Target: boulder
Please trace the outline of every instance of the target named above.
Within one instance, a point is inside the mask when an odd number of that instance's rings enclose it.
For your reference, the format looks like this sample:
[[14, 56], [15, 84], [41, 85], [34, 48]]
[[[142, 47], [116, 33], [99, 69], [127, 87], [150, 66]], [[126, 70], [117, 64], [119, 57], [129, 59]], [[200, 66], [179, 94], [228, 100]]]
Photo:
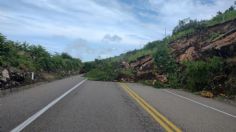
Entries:
[[148, 70], [153, 69], [154, 64], [152, 59], [151, 61], [149, 61], [146, 63], [140, 66], [138, 70], [140, 71], [144, 71]]
[[208, 91], [202, 91], [200, 94], [201, 96], [209, 98], [213, 98], [214, 96], [212, 92]]
[[127, 69], [130, 67], [129, 63], [125, 62], [127, 61], [122, 61], [121, 67]]
[[3, 69], [1, 79], [2, 81], [6, 82], [10, 79], [10, 75], [8, 70], [7, 69]]
[[156, 77], [156, 79], [163, 83], [166, 83], [168, 80], [166, 75], [161, 75], [157, 74]]
[[188, 61], [195, 60], [199, 58], [199, 56], [196, 50], [195, 51], [195, 47], [189, 47], [185, 52], [185, 53], [179, 56], [178, 62]]

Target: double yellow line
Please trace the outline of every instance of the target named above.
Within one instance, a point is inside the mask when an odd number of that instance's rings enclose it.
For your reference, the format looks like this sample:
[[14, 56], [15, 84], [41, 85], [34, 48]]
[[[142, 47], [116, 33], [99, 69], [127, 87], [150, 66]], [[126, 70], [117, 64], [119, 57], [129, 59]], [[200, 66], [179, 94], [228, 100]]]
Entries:
[[161, 114], [153, 107], [149, 104], [137, 94], [130, 88], [125, 84], [123, 83], [119, 83], [122, 88], [136, 101], [137, 101], [138, 104], [151, 115], [152, 118], [157, 122], [168, 132], [183, 132], [180, 129], [171, 122], [165, 117]]

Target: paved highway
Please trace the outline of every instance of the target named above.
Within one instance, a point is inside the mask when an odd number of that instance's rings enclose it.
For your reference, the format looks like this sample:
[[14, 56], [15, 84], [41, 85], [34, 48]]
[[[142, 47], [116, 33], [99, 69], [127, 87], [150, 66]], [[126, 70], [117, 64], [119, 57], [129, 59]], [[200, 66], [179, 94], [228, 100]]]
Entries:
[[89, 132], [93, 131], [104, 132], [140, 132], [179, 131], [210, 131], [214, 132], [219, 131], [236, 131], [236, 107], [213, 100], [204, 98], [187, 93], [183, 91], [170, 89], [157, 89], [139, 84], [131, 83], [125, 84], [123, 83], [109, 82], [89, 81], [79, 76], [76, 76], [68, 78], [44, 84], [27, 89], [23, 89], [0, 97], [0, 132], [11, 131], [24, 131], [28, 132], [37, 131], [70, 131]]

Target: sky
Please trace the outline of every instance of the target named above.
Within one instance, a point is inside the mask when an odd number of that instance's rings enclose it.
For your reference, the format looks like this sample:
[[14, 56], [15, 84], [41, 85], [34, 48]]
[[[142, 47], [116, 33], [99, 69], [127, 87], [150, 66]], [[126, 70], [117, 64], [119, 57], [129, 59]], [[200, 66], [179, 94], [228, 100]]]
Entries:
[[128, 51], [141, 48], [149, 42], [161, 39], [165, 37], [165, 29], [167, 36], [171, 34], [173, 29], [178, 23], [179, 20], [187, 18], [202, 20], [206, 20], [212, 18], [219, 11], [223, 11], [230, 7], [234, 2], [236, 0], [0, 0], [0, 33], [1, 33], [11, 40], [22, 42], [26, 42], [37, 45], [39, 44], [46, 48], [51, 53], [57, 53], [66, 52], [74, 57], [79, 58], [83, 61], [91, 61], [97, 58], [105, 58], [115, 56]]

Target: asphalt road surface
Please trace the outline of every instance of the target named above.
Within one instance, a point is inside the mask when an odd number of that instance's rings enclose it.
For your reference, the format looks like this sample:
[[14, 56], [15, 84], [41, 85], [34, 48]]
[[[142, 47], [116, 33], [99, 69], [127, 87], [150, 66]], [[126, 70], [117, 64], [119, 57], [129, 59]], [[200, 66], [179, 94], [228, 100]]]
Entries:
[[[68, 78], [44, 84], [27, 89], [22, 89], [16, 92], [9, 93], [0, 97], [0, 132], [11, 131], [35, 131], [39, 132], [43, 131], [61, 131], [92, 132], [96, 131], [101, 132], [147, 132], [172, 131], [176, 130], [189, 131], [207, 131], [209, 132], [236, 131], [236, 107], [228, 104], [223, 103], [210, 99], [203, 98], [183, 91], [170, 89], [156, 89], [138, 84], [133, 83], [125, 84], [121, 84], [114, 82], [109, 82], [89, 81], [79, 76], [76, 76]], [[180, 129], [174, 129], [175, 127]]]

